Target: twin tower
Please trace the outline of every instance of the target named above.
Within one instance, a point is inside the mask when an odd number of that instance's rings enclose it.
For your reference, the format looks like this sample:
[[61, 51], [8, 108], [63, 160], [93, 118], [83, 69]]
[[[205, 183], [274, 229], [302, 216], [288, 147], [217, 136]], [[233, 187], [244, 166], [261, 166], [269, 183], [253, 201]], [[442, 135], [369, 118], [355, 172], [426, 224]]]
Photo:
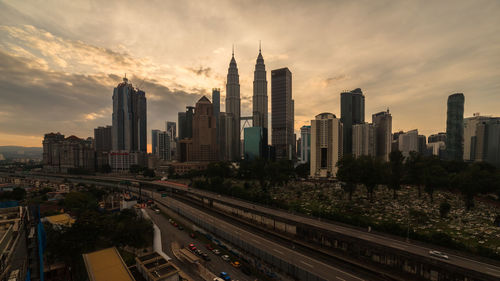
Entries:
[[[232, 128], [227, 132], [232, 135], [227, 140], [226, 147], [227, 151], [225, 159], [230, 160], [235, 160], [240, 158], [241, 129], [240, 120], [241, 122], [241, 103], [239, 77], [237, 65], [234, 55], [234, 48], [229, 66], [227, 77], [226, 90], [226, 98], [225, 102], [226, 106], [226, 118], [231, 118]], [[253, 127], [261, 127], [267, 129], [268, 127], [268, 103], [267, 86], [266, 71], [263, 57], [261, 52], [261, 48], [259, 45], [259, 53], [256, 62], [254, 74], [253, 89], [253, 116], [252, 114]]]

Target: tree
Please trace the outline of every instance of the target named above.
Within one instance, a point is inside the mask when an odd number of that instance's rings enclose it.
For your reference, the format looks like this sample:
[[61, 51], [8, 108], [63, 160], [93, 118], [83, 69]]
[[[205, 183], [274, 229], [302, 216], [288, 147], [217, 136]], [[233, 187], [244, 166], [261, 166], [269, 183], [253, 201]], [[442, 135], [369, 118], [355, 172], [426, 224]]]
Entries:
[[77, 214], [78, 216], [87, 210], [97, 210], [97, 202], [93, 196], [89, 193], [81, 192], [71, 192], [66, 195], [64, 200], [64, 204], [65, 208], [70, 210]]
[[401, 180], [404, 174], [403, 163], [405, 157], [402, 155], [401, 151], [392, 151], [389, 155], [389, 170], [388, 187], [393, 190], [393, 198], [396, 199], [398, 194], [395, 192], [401, 188]]
[[339, 180], [343, 182], [343, 188], [348, 192], [349, 196], [349, 200], [352, 200], [352, 195], [354, 191], [359, 178], [358, 175], [359, 171], [356, 159], [350, 154], [346, 154], [337, 163], [337, 175], [336, 175]]
[[436, 157], [430, 157], [425, 159], [425, 167], [423, 171], [423, 179], [426, 193], [430, 196], [431, 202], [433, 202], [433, 194], [436, 188], [441, 188], [447, 185], [449, 180], [449, 176], [446, 169], [442, 165], [441, 161]]
[[361, 156], [356, 160], [359, 170], [360, 178], [360, 182], [366, 187], [367, 191], [367, 197], [371, 202], [373, 199], [373, 193], [376, 186], [382, 181], [381, 177], [382, 163], [377, 159], [371, 156]]
[[300, 178], [306, 178], [309, 176], [310, 172], [310, 162], [306, 162], [308, 163], [302, 163], [298, 165], [295, 169], [295, 174]]
[[415, 151], [411, 151], [409, 156], [406, 160], [405, 164], [406, 172], [406, 180], [408, 183], [416, 186], [418, 190], [418, 198], [422, 197], [421, 196], [421, 186], [423, 185], [424, 179], [423, 171], [425, 167], [424, 160], [421, 154]]

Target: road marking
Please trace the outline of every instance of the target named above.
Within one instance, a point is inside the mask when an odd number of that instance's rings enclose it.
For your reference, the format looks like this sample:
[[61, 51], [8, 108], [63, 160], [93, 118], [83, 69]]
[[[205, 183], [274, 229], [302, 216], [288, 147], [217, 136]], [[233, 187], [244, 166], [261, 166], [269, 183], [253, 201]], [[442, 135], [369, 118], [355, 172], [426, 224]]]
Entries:
[[300, 262], [312, 268], [314, 268], [314, 266], [310, 264], [303, 261]]
[[272, 249], [275, 251], [281, 254], [285, 254], [283, 252], [276, 249]]
[[345, 281], [345, 279], [338, 277], [335, 278], [342, 281]]

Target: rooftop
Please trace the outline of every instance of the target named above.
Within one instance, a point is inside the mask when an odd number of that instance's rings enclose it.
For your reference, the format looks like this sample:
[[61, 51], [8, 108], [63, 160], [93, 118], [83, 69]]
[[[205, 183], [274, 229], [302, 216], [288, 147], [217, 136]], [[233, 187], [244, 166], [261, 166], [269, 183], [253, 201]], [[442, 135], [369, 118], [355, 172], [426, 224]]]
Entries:
[[122, 259], [115, 247], [113, 247], [86, 254], [83, 254], [83, 256], [88, 275], [90, 281], [135, 281], [135, 280]]

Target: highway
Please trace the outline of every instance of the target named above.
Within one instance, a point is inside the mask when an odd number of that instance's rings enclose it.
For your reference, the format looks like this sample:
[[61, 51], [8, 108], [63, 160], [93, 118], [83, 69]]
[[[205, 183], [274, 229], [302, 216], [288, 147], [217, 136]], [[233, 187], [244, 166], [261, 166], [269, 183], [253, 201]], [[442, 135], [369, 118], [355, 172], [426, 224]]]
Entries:
[[[430, 250], [436, 250], [433, 247], [410, 243], [395, 239], [391, 237], [359, 230], [331, 223], [308, 217], [297, 215], [280, 210], [266, 207], [214, 193], [196, 189], [189, 188], [189, 192], [207, 197], [218, 201], [223, 202], [268, 214], [278, 217], [281, 217], [304, 224], [358, 238], [382, 245], [386, 247], [393, 248], [429, 258], [468, 269], [480, 272], [484, 272], [496, 277], [500, 278], [500, 267], [497, 265], [486, 263], [465, 257], [448, 253], [449, 259], [447, 260], [428, 255]], [[157, 183], [181, 190], [185, 189], [158, 182]]]
[[345, 271], [305, 255], [248, 231], [239, 228], [225, 221], [205, 213], [193, 207], [171, 198], [160, 198], [156, 197], [155, 200], [158, 201], [172, 209], [179, 208], [194, 215], [201, 220], [205, 221], [217, 226], [217, 228], [222, 229], [226, 232], [236, 237], [241, 237], [245, 242], [253, 245], [283, 261], [292, 264], [325, 280], [356, 281], [366, 280], [354, 273]]

